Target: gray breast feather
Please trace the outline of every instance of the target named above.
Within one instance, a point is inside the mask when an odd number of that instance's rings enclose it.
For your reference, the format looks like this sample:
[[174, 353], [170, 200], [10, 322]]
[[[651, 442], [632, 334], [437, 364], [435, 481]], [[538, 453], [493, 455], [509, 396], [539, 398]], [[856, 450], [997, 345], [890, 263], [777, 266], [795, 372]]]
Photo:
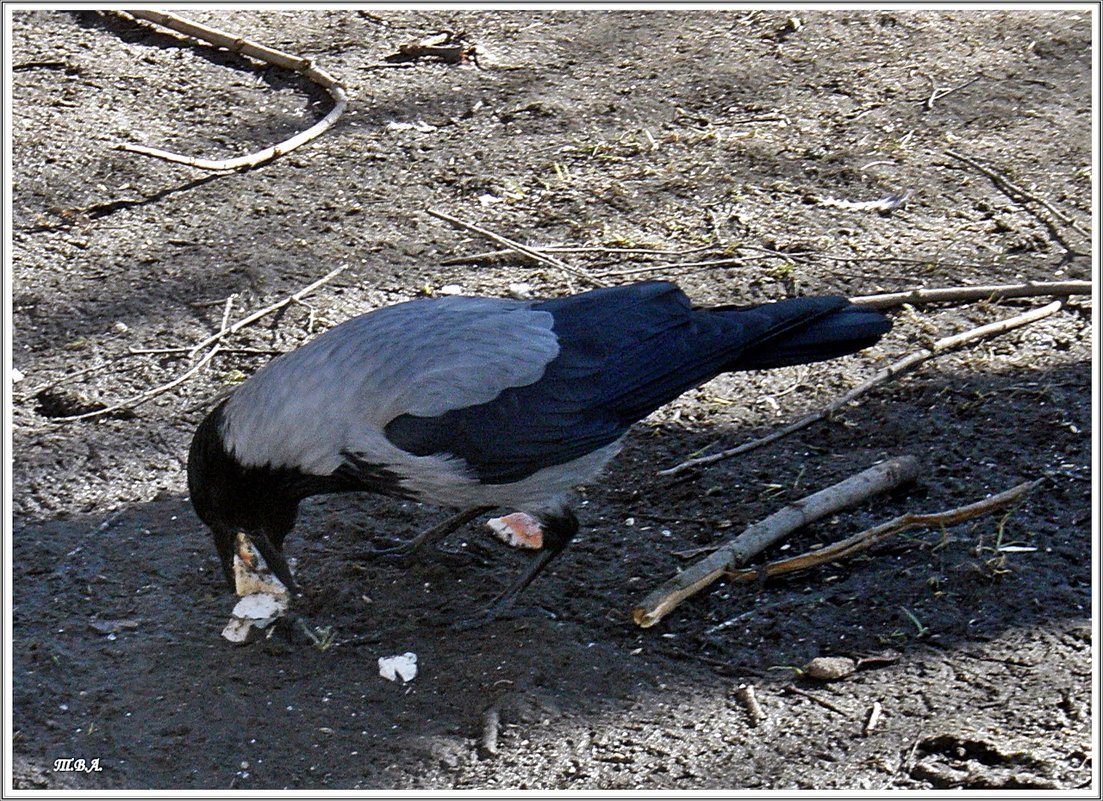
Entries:
[[314, 474], [327, 474], [340, 466], [343, 450], [386, 459], [394, 453], [374, 453], [385, 447], [381, 428], [401, 414], [429, 416], [488, 402], [507, 388], [525, 386], [538, 381], [559, 350], [551, 313], [532, 310], [529, 303], [494, 299], [454, 297], [397, 304], [345, 322], [298, 349], [275, 359], [242, 385], [227, 403], [222, 434], [227, 445], [242, 464], [298, 467]]

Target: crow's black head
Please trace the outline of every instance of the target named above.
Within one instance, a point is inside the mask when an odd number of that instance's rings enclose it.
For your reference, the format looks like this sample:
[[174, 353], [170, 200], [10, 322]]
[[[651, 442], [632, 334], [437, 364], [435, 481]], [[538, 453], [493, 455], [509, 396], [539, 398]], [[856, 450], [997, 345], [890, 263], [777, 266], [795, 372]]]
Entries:
[[282, 553], [283, 542], [295, 522], [300, 496], [290, 491], [287, 472], [266, 467], [244, 467], [226, 448], [221, 431], [224, 408], [224, 403], [213, 410], [198, 427], [190, 448], [188, 462], [188, 483], [191, 500], [197, 515], [211, 530], [223, 571], [230, 588], [234, 589], [234, 552], [237, 532], [245, 532], [255, 545], [274, 574], [292, 591], [295, 587], [288, 565]]

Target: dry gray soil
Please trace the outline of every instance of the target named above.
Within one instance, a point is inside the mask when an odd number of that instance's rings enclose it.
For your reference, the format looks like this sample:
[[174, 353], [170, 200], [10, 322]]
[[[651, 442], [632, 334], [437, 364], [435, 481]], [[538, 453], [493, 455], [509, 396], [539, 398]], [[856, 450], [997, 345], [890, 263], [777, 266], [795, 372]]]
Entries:
[[[530, 244], [599, 247], [562, 257], [609, 282], [672, 278], [698, 303], [755, 302], [798, 293], [864, 294], [916, 287], [1085, 278], [1090, 274], [1091, 20], [1089, 11], [825, 11], [234, 11], [206, 8], [193, 18], [313, 59], [347, 84], [351, 105], [336, 127], [310, 145], [254, 171], [213, 175], [112, 149], [124, 141], [212, 157], [255, 151], [307, 126], [330, 108], [327, 94], [299, 77], [108, 14], [27, 10], [13, 12], [13, 365], [24, 376], [13, 388], [12, 708], [15, 786], [58, 788], [882, 788], [1079, 788], [1092, 784], [1091, 406], [1092, 304], [1082, 297], [1044, 321], [942, 357], [878, 389], [831, 420], [741, 457], [668, 479], [656, 473], [695, 452], [732, 446], [809, 413], [930, 339], [1020, 313], [1045, 299], [895, 309], [895, 329], [875, 349], [824, 365], [721, 377], [640, 423], [604, 479], [582, 490], [582, 535], [530, 590], [526, 601], [552, 611], [460, 632], [449, 627], [504, 587], [524, 561], [472, 525], [449, 541], [468, 555], [430, 554], [408, 570], [356, 556], [370, 544], [413, 535], [446, 512], [369, 495], [311, 501], [288, 545], [305, 592], [297, 612], [334, 642], [326, 649], [284, 635], [236, 648], [218, 636], [231, 608], [210, 544], [186, 497], [183, 463], [191, 434], [212, 396], [317, 331], [363, 311], [458, 284], [463, 292], [503, 295], [517, 282], [544, 296], [584, 290], [587, 281], [517, 256], [442, 264], [490, 248], [485, 240], [426, 215], [434, 207]], [[915, 486], [808, 527], [762, 558], [798, 553], [903, 513], [957, 507], [1035, 477], [1044, 481], [1015, 513], [905, 536], [855, 559], [750, 588], [718, 584], [646, 631], [630, 622], [632, 605], [689, 561], [678, 554], [720, 541], [788, 502], [894, 455], [915, 454], [924, 470]], [[235, 319], [287, 296], [343, 263], [349, 268], [307, 299], [240, 331], [201, 373], [131, 411], [70, 423], [59, 417], [103, 407], [169, 381], [192, 365], [186, 352], [137, 353], [192, 345], [217, 330], [230, 295]], [[447, 29], [480, 46], [477, 63], [386, 62], [398, 47]], [[793, 672], [812, 657], [889, 654], [832, 684]], [[416, 651], [421, 673], [406, 686], [379, 678], [378, 656]], [[886, 214], [839, 205], [910, 190], [907, 206]], [[1004, 189], [946, 149], [984, 164], [1057, 211]], [[751, 684], [767, 717], [756, 726], [734, 691]], [[496, 754], [480, 746], [491, 707], [500, 717]], [[98, 759], [99, 772], [54, 771], [60, 758]], [[884, 710], [873, 731], [862, 732], [875, 702]], [[672, 255], [613, 252], [617, 248], [662, 248]]]

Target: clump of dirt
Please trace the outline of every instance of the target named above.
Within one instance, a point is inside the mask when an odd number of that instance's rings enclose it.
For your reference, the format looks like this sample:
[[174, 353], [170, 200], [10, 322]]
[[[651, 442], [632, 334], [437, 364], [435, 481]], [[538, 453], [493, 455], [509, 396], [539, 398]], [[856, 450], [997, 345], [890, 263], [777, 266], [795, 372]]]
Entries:
[[[318, 331], [358, 313], [425, 293], [557, 295], [586, 288], [586, 279], [505, 251], [425, 213], [434, 207], [530, 245], [564, 247], [553, 255], [608, 282], [673, 279], [699, 304], [760, 302], [796, 293], [866, 294], [907, 288], [1088, 278], [1090, 261], [1091, 16], [1089, 10], [973, 11], [234, 11], [190, 10], [194, 19], [315, 60], [348, 86], [349, 110], [324, 137], [255, 171], [210, 175], [114, 149], [122, 141], [215, 158], [260, 149], [302, 130], [329, 110], [330, 97], [303, 78], [109, 14], [16, 9], [11, 16], [13, 167], [13, 415], [12, 682], [16, 788], [787, 789], [1075, 788], [1091, 785], [1091, 305], [1081, 297], [1042, 322], [938, 358], [824, 422], [754, 452], [671, 478], [656, 473], [691, 455], [737, 444], [821, 407], [895, 359], [940, 336], [1019, 313], [1042, 299], [896, 309], [893, 330], [875, 349], [826, 364], [720, 377], [639, 423], [603, 480], [580, 491], [583, 532], [523, 599], [549, 612], [460, 632], [449, 627], [509, 583], [522, 561], [472, 525], [451, 539], [460, 556], [433, 553], [407, 569], [358, 557], [370, 543], [408, 536], [442, 519], [443, 511], [374, 496], [311, 500], [287, 546], [305, 591], [289, 631], [237, 649], [218, 636], [232, 608], [208, 537], [187, 502], [183, 463], [191, 434], [215, 395]], [[808, 527], [763, 558], [823, 545], [905, 512], [949, 509], [1039, 477], [1045, 482], [1014, 512], [900, 539], [855, 559], [753, 587], [718, 584], [648, 631], [630, 623], [631, 606], [688, 562], [677, 555], [719, 542], [790, 501], [900, 453], [917, 456], [923, 471], [917, 486]], [[306, 299], [239, 331], [203, 369], [124, 415], [60, 422], [171, 383], [195, 363], [188, 350], [231, 321], [299, 290], [343, 263], [347, 270]], [[863, 658], [889, 649], [899, 655], [825, 684], [794, 670], [817, 657]], [[388, 61], [386, 56], [450, 31], [476, 58]], [[378, 657], [416, 652], [418, 675], [407, 683], [380, 678]], [[878, 211], [859, 204], [911, 192], [901, 208]], [[753, 686], [761, 717], [739, 699]]]

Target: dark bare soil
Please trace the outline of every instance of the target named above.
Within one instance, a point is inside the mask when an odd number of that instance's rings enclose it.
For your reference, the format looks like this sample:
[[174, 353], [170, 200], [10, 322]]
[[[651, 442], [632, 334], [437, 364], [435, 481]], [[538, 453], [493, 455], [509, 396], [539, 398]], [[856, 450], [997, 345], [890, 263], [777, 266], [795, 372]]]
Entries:
[[[466, 293], [504, 294], [517, 282], [547, 296], [585, 289], [584, 281], [515, 256], [444, 266], [441, 261], [491, 246], [424, 213], [435, 207], [533, 245], [667, 248], [680, 254], [566, 253], [563, 258], [594, 273], [655, 268], [606, 280], [675, 279], [698, 303], [759, 302], [795, 292], [863, 294], [916, 287], [1089, 277], [1091, 192], [1091, 15], [1089, 11], [356, 12], [194, 10], [195, 19], [313, 59], [348, 85], [350, 109], [323, 138], [256, 171], [211, 175], [112, 149], [126, 141], [211, 157], [256, 151], [307, 126], [330, 108], [326, 93], [298, 77], [107, 14], [12, 11], [13, 187], [13, 389], [12, 670], [15, 788], [420, 788], [424, 789], [1077, 788], [1092, 784], [1091, 302], [1081, 297], [1047, 320], [932, 361], [829, 421], [749, 454], [670, 479], [656, 473], [700, 450], [731, 446], [809, 413], [930, 339], [1019, 313], [1046, 300], [896, 309], [894, 331], [869, 352], [820, 366], [721, 377], [640, 423], [603, 481], [582, 490], [583, 533], [525, 598], [551, 612], [461, 632], [448, 627], [510, 582], [526, 556], [498, 547], [474, 524], [449, 542], [470, 555], [429, 554], [409, 570], [357, 557], [370, 543], [411, 536], [446, 512], [366, 495], [309, 502], [288, 547], [306, 591], [297, 613], [334, 643], [325, 649], [283, 635], [237, 649], [218, 636], [231, 608], [208, 538], [187, 502], [183, 465], [191, 433], [213, 395], [316, 331], [368, 309], [457, 285]], [[1045, 481], [1015, 513], [908, 536], [850, 561], [750, 589], [719, 584], [647, 631], [630, 623], [630, 608], [688, 561], [676, 554], [720, 541], [784, 504], [889, 457], [908, 452], [924, 466], [917, 486], [807, 528], [766, 558], [801, 552], [903, 513], [954, 508], [1036, 477]], [[193, 345], [219, 328], [226, 297], [235, 296], [233, 319], [287, 296], [343, 263], [349, 269], [308, 299], [241, 331], [204, 371], [131, 412], [65, 424], [57, 418], [114, 403], [171, 380], [191, 365], [186, 353], [130, 353]], [[477, 65], [385, 61], [398, 47], [443, 30], [460, 31], [483, 49]], [[810, 658], [889, 652], [891, 657], [831, 684], [793, 674]], [[421, 673], [406, 686], [379, 678], [378, 656], [416, 651]], [[948, 148], [986, 165], [1059, 211], [1072, 225], [945, 153]], [[887, 214], [838, 207], [908, 189], [906, 207]], [[752, 684], [768, 719], [755, 726], [735, 689]], [[480, 746], [490, 707], [500, 716], [496, 754]], [[61, 758], [99, 760], [99, 772], [54, 771]], [[862, 733], [875, 701], [884, 711], [873, 731]]]

